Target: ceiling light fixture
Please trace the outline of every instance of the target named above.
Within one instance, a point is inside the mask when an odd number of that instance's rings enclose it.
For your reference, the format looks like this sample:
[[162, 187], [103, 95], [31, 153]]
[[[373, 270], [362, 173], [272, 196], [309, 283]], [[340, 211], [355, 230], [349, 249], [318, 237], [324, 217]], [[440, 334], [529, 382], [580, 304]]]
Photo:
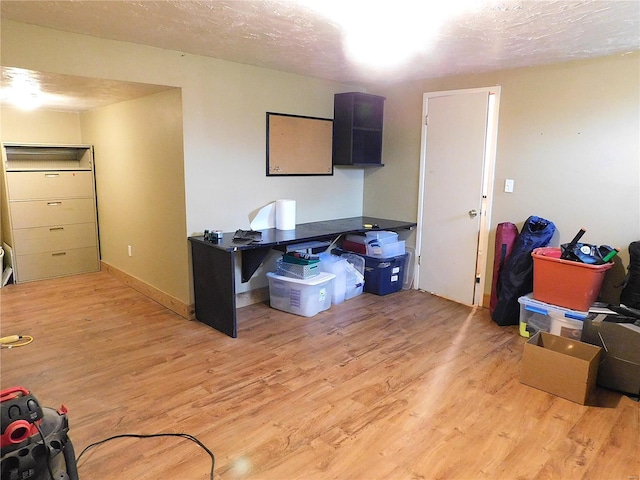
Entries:
[[448, 0], [444, 2], [405, 0], [391, 1], [375, 1], [364, 3], [348, 0], [337, 1], [333, 0], [298, 0], [302, 5], [313, 10], [335, 22], [340, 26], [344, 36], [343, 48], [346, 56], [355, 63], [370, 67], [391, 69], [402, 65], [418, 54], [428, 53], [434, 42], [438, 32], [445, 22], [465, 12], [470, 12], [480, 4], [480, 0]]
[[6, 87], [2, 87], [2, 92], [1, 97], [4, 104], [5, 100], [17, 107], [24, 110], [32, 110], [41, 106], [43, 102], [42, 93], [38, 80], [27, 73], [23, 72], [13, 76], [10, 81], [10, 85]]

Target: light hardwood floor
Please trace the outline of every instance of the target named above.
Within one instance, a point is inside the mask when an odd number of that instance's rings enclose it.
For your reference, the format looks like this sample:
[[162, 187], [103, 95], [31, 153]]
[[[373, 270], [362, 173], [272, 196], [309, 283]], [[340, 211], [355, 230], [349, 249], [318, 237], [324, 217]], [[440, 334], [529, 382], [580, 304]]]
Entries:
[[[30, 389], [42, 405], [56, 408], [63, 403], [69, 408], [70, 435], [77, 454], [89, 444], [115, 434], [177, 432], [194, 435], [216, 455], [215, 479], [639, 479], [639, 404], [626, 396], [599, 388], [596, 406], [582, 406], [518, 383], [518, 376], [524, 340], [514, 327], [497, 327], [485, 309], [474, 309], [417, 291], [404, 291], [382, 297], [364, 293], [309, 319], [270, 309], [265, 303], [239, 309], [239, 338], [232, 339], [199, 322], [185, 320], [103, 272], [0, 288], [1, 335], [28, 334], [36, 338], [30, 346], [1, 351], [2, 388], [19, 385]], [[211, 461], [204, 451], [186, 439], [119, 439], [89, 451], [78, 464], [81, 480], [124, 479], [207, 479]]]

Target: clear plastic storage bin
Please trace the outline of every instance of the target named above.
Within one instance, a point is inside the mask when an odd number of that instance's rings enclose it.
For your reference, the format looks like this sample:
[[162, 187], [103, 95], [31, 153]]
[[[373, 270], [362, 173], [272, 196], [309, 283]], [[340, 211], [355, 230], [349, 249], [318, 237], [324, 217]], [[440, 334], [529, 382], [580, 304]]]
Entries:
[[[555, 333], [553, 329], [557, 327], [557, 335], [561, 334], [561, 325], [570, 326], [574, 329], [578, 328], [580, 323], [589, 316], [588, 312], [576, 311], [550, 304], [534, 299], [532, 293], [518, 299], [520, 306], [519, 327], [521, 336], [528, 338], [539, 331]], [[569, 329], [565, 328], [563, 336], [569, 336], [576, 339], [575, 332], [569, 332]]]
[[341, 256], [347, 260], [348, 264], [346, 274], [346, 290], [345, 299], [349, 299], [361, 294], [364, 289], [364, 282], [365, 261], [363, 257], [359, 255], [350, 253], [343, 253]]
[[333, 291], [333, 282], [335, 275], [326, 272], [322, 272], [306, 280], [281, 276], [271, 272], [266, 274], [269, 284], [270, 304], [272, 308], [307, 317], [311, 317], [331, 307]]

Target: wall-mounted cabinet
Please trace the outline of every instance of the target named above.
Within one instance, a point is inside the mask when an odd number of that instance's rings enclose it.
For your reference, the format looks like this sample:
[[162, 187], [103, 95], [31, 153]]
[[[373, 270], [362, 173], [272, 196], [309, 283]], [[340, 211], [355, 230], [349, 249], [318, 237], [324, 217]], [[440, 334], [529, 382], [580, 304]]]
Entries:
[[4, 143], [3, 153], [8, 209], [11, 229], [9, 241], [14, 255], [13, 272], [16, 283], [81, 273], [99, 271], [99, 257], [93, 155], [93, 148], [88, 145], [61, 146], [55, 145], [21, 145]]
[[348, 92], [334, 95], [333, 149], [333, 165], [358, 166], [363, 167], [370, 166], [382, 166], [382, 139], [383, 127], [384, 97], [357, 92]]

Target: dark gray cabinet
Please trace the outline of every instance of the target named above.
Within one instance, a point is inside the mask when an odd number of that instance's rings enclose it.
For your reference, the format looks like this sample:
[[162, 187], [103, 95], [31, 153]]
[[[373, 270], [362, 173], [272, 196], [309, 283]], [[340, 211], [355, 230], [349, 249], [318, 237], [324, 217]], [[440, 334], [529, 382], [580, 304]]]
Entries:
[[364, 167], [369, 166], [382, 166], [382, 142], [384, 105], [385, 97], [356, 92], [349, 92], [334, 95], [333, 146], [333, 165], [340, 165]]

